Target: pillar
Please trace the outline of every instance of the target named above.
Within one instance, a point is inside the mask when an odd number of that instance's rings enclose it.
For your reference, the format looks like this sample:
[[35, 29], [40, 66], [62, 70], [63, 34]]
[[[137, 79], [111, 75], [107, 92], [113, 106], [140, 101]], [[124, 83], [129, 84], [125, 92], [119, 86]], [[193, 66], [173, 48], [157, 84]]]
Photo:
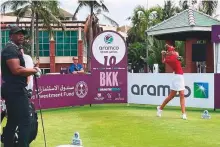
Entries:
[[206, 72], [209, 73], [213, 73], [214, 71], [214, 56], [213, 47], [213, 43], [209, 40], [205, 41], [207, 42], [206, 47], [207, 47], [206, 50]]
[[52, 40], [50, 40], [50, 72], [53, 73], [55, 72], [55, 42], [52, 38]]
[[83, 65], [83, 47], [82, 34], [82, 29], [80, 26], [78, 29], [78, 62]]
[[192, 62], [192, 44], [196, 44], [197, 43], [197, 39], [193, 38], [188, 38], [187, 40], [186, 38], [185, 45], [185, 68], [183, 68], [184, 73], [197, 73], [196, 64], [195, 62]]
[[78, 40], [78, 62], [81, 64], [83, 64], [83, 41], [82, 40]]

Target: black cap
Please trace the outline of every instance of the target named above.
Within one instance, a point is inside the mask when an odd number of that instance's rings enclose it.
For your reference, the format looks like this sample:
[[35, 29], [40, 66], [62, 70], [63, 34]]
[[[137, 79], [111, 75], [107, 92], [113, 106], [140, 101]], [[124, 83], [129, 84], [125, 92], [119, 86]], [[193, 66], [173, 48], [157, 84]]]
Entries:
[[9, 32], [9, 35], [15, 34], [19, 32], [22, 32], [25, 36], [27, 33], [27, 31], [22, 29], [23, 28], [17, 27], [19, 26], [14, 26], [13, 28], [12, 26]]

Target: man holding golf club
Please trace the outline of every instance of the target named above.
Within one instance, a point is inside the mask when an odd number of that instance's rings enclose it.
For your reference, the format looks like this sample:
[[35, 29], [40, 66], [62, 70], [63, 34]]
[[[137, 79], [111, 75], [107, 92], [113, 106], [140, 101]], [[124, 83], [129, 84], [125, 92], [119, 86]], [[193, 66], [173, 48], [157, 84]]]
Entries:
[[163, 109], [169, 101], [173, 99], [176, 95], [178, 91], [179, 92], [181, 109], [182, 111], [182, 119], [187, 119], [187, 117], [185, 111], [185, 99], [184, 95], [185, 85], [184, 81], [183, 72], [181, 65], [181, 58], [178, 53], [173, 46], [169, 46], [167, 43], [165, 46], [167, 50], [161, 52], [162, 54], [162, 63], [166, 63], [167, 64], [172, 68], [175, 73], [174, 77], [172, 80], [171, 87], [171, 91], [169, 95], [164, 101], [161, 106], [158, 106], [157, 109], [157, 116], [161, 117], [161, 114]]
[[27, 77], [31, 75], [36, 75], [34, 76], [40, 77], [41, 71], [38, 67], [30, 68], [25, 68], [25, 62], [19, 46], [23, 44], [24, 40], [24, 36], [26, 33], [26, 31], [16, 26], [10, 29], [9, 34], [10, 41], [5, 46], [1, 53], [1, 61], [2, 81], [3, 81], [1, 89], [2, 91], [2, 98], [5, 100], [7, 112], [7, 123], [4, 132], [4, 147], [14, 147], [14, 136], [17, 125], [19, 130], [18, 137], [19, 135], [18, 142], [18, 147], [29, 147], [30, 123], [29, 105], [28, 94], [26, 89], [27, 83]]

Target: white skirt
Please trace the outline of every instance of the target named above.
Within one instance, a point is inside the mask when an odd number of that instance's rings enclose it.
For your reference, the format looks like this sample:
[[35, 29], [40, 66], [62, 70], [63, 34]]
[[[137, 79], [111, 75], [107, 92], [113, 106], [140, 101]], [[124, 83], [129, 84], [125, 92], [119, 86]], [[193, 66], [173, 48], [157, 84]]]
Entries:
[[183, 75], [177, 74], [176, 73], [173, 79], [172, 78], [172, 82], [170, 88], [170, 89], [176, 91], [180, 91], [185, 90], [185, 84]]

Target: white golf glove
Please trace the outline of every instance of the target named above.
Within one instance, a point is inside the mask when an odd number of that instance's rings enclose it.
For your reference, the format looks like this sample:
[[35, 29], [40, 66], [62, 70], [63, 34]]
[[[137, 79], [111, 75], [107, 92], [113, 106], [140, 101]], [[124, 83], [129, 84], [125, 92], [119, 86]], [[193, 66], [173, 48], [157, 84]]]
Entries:
[[162, 50], [164, 51], [161, 51], [161, 54], [166, 54], [166, 51]]
[[42, 73], [40, 68], [36, 67], [34, 67], [37, 71], [37, 73], [35, 73], [35, 76], [39, 78], [40, 77]]
[[180, 61], [184, 59], [180, 56], [179, 56], [176, 58]]

